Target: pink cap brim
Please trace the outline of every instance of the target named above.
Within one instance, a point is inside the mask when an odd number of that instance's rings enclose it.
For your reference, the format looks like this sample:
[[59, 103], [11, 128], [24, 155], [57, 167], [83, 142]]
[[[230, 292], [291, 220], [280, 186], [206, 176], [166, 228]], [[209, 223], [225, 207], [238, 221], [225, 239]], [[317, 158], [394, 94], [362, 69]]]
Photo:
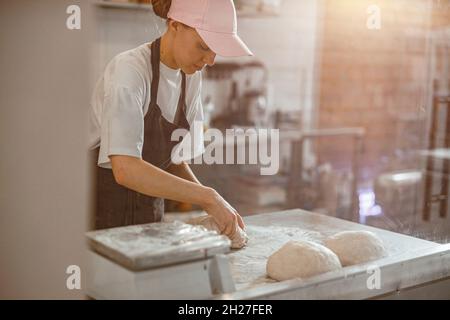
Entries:
[[219, 33], [196, 29], [196, 30], [201, 37], [211, 50], [220, 56], [227, 57], [253, 56], [253, 54], [250, 50], [240, 38], [240, 37], [235, 34], [225, 33]]

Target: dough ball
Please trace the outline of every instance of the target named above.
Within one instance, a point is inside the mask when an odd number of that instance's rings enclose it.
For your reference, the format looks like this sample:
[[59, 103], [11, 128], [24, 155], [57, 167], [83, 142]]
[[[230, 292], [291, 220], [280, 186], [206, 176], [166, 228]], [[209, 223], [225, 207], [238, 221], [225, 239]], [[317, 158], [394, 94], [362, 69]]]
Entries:
[[270, 256], [267, 262], [266, 269], [268, 276], [276, 280], [281, 281], [296, 278], [305, 278], [342, 268], [337, 256], [329, 249], [319, 244], [308, 241], [290, 241], [281, 248]]
[[[188, 224], [197, 225], [201, 225], [209, 230], [215, 231], [220, 235], [220, 230], [213, 216], [208, 215], [204, 215], [199, 217], [193, 218], [187, 221]], [[238, 249], [244, 247], [248, 241], [248, 237], [245, 231], [243, 230], [237, 225], [237, 228], [234, 234], [230, 237], [231, 243], [231, 248]]]
[[379, 259], [383, 257], [388, 256], [382, 240], [373, 233], [368, 231], [344, 231], [338, 233], [333, 236], [328, 238], [323, 242], [325, 246], [335, 253], [339, 258], [342, 265], [345, 266], [359, 264]]

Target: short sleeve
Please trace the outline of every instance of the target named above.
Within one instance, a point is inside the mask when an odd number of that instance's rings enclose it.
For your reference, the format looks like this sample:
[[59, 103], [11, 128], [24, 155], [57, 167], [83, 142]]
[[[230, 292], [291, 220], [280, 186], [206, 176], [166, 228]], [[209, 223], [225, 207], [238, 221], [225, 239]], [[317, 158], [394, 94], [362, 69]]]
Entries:
[[101, 127], [101, 139], [99, 157], [99, 166], [111, 168], [109, 156], [114, 155], [124, 155], [142, 158], [142, 153], [144, 129], [144, 122], [143, 105], [145, 100], [143, 93], [145, 85], [141, 76], [133, 67], [123, 64], [117, 68], [113, 74], [109, 74], [105, 79], [105, 87], [104, 106]]

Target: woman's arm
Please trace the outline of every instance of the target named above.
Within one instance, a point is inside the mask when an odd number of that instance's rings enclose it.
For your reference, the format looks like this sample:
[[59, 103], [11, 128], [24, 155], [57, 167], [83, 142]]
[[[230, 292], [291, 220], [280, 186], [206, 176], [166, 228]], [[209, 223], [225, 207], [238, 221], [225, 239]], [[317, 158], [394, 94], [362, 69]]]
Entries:
[[183, 161], [179, 164], [172, 164], [167, 170], [167, 172], [184, 179], [201, 185], [201, 183], [200, 182], [192, 171], [190, 167], [187, 163]]
[[127, 188], [149, 196], [164, 198], [180, 202], [192, 203], [200, 206], [209, 214], [215, 217], [220, 228], [223, 233], [229, 236], [233, 234], [236, 230], [237, 223], [243, 228], [245, 227], [241, 217], [232, 206], [227, 203], [214, 189], [207, 187], [195, 182], [189, 181], [166, 172], [141, 159], [135, 157], [118, 155], [119, 156], [110, 156], [112, 166], [113, 174], [117, 183]]
[[110, 156], [114, 176], [117, 183], [127, 188], [131, 189], [140, 193], [155, 197], [160, 197], [181, 202], [186, 202], [202, 206], [207, 206], [210, 201], [211, 203], [212, 193], [211, 189], [196, 183], [192, 182], [173, 175], [162, 170], [141, 159], [135, 157], [118, 155], [120, 156]]

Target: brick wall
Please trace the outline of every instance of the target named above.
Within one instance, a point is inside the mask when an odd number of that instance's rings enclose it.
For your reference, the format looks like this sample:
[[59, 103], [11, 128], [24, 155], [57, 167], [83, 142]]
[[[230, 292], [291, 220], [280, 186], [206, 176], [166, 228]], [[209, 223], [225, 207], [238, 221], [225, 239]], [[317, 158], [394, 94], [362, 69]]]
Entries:
[[[353, 126], [363, 126], [367, 131], [363, 159], [362, 178], [371, 179], [384, 170], [410, 168], [417, 165], [416, 158], [410, 156], [411, 150], [425, 147], [429, 90], [428, 47], [429, 31], [432, 25], [449, 25], [448, 10], [448, 1], [443, 1], [438, 5], [429, 1], [415, 0], [385, 0], [381, 1], [353, 0], [323, 0], [320, 41], [320, 69], [318, 77], [319, 85], [318, 125], [322, 128]], [[337, 166], [343, 166], [349, 159], [350, 146], [342, 140], [338, 145], [335, 140], [321, 141], [318, 146], [321, 162], [330, 160]], [[381, 16], [381, 30], [369, 30], [366, 23], [369, 16], [367, 9], [372, 4], [379, 5]]]

